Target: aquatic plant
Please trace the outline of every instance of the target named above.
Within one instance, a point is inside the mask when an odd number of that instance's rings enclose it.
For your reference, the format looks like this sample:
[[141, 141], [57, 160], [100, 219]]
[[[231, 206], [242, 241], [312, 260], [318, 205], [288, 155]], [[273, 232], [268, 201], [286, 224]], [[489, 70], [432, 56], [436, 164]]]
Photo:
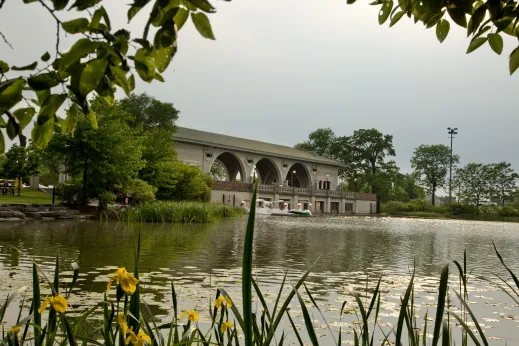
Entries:
[[160, 222], [183, 223], [211, 223], [216, 221], [221, 218], [239, 216], [245, 213], [243, 209], [224, 204], [213, 203], [191, 202], [161, 201], [156, 201], [143, 204], [138, 206], [120, 209], [116, 215], [122, 220], [134, 222]]
[[[282, 293], [287, 281], [286, 273], [272, 308], [267, 303], [261, 289], [253, 276], [253, 249], [255, 208], [252, 202], [243, 249], [242, 278], [242, 304], [241, 309], [233, 302], [233, 298], [223, 289], [217, 289], [215, 297], [207, 312], [190, 310], [179, 312], [175, 285], [171, 283], [172, 317], [170, 322], [158, 325], [145, 301], [141, 299], [139, 277], [140, 233], [136, 243], [134, 268], [132, 274], [124, 268], [117, 269], [107, 281], [107, 291], [102, 302], [78, 316], [71, 313], [68, 302], [79, 275], [79, 267], [73, 264], [73, 278], [69, 284], [60, 281], [59, 257], [57, 255], [53, 282], [37, 263], [33, 264], [33, 298], [27, 316], [23, 319], [24, 303], [22, 299], [16, 322], [2, 334], [0, 342], [10, 345], [36, 344], [41, 345], [75, 345], [79, 343], [97, 345], [192, 345], [251, 346], [284, 345], [289, 332], [284, 330], [280, 323], [284, 316], [288, 317], [298, 344], [303, 345], [303, 337], [293, 321], [289, 307], [295, 298], [301, 307], [306, 334], [312, 345], [320, 345], [312, 317], [314, 309], [324, 319], [334, 343], [339, 346], [343, 343], [342, 327], [334, 334], [305, 281], [312, 269], [313, 264], [293, 286], [289, 294], [282, 299]], [[452, 322], [457, 322], [460, 326], [462, 346], [468, 346], [469, 339], [476, 346], [488, 346], [488, 342], [477, 319], [467, 303], [469, 296], [467, 283], [470, 276], [465, 252], [463, 263], [454, 262], [459, 274], [459, 288], [449, 293], [449, 264], [443, 267], [439, 283], [434, 324], [428, 327], [428, 318], [426, 313], [423, 329], [416, 313], [414, 283], [415, 275], [412, 271], [407, 288], [401, 297], [397, 323], [390, 332], [384, 332], [379, 322], [382, 290], [380, 278], [371, 294], [358, 292], [352, 294], [357, 306], [354, 311], [359, 317], [360, 324], [353, 328], [353, 343], [358, 346], [391, 345], [428, 346], [447, 346], [454, 345]], [[504, 285], [499, 286], [517, 303], [518, 299], [519, 280], [505, 262], [494, 245], [495, 253], [512, 279], [513, 284], [499, 277]], [[21, 291], [17, 291], [9, 295], [0, 309], [0, 322], [3, 322], [7, 308]], [[103, 323], [96, 328], [86, 326], [87, 318], [99, 314]], [[201, 313], [210, 316], [210, 326], [203, 331], [197, 322]], [[41, 301], [40, 276], [50, 290], [50, 295]], [[451, 307], [451, 295], [460, 303], [461, 313], [454, 311]], [[261, 307], [253, 310], [252, 297], [255, 291]], [[345, 301], [338, 314], [341, 321], [345, 310]], [[309, 302], [301, 298], [304, 293], [308, 296]], [[432, 338], [428, 338], [428, 332], [432, 328]], [[383, 335], [377, 342], [375, 336]], [[114, 297], [112, 285], [116, 286]]]

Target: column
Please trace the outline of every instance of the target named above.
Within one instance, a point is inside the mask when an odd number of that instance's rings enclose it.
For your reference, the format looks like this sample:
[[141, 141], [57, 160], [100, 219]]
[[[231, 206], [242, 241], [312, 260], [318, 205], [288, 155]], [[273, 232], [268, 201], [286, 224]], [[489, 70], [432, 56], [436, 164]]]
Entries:
[[316, 207], [315, 197], [313, 195], [311, 198], [311, 202], [312, 206], [311, 206], [310, 210], [312, 213], [316, 213], [317, 210]]
[[326, 198], [325, 207], [325, 213], [328, 214], [331, 212], [331, 199], [328, 195]]
[[345, 208], [346, 200], [343, 198], [342, 198], [340, 203], [340, 207], [339, 214], [345, 214]]

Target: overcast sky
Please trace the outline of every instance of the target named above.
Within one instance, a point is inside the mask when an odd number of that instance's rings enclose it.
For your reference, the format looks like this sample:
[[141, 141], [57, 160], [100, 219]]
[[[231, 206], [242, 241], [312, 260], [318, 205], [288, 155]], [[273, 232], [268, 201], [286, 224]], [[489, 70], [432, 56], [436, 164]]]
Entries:
[[[519, 90], [519, 73], [510, 78], [508, 70], [508, 55], [512, 49], [513, 40], [505, 40], [505, 49], [502, 56], [497, 56], [487, 45], [468, 55], [464, 54], [469, 42], [463, 29], [453, 28], [443, 45], [437, 41], [433, 28], [429, 30], [405, 17], [393, 28], [378, 25], [377, 9], [362, 1], [350, 6], [341, 0], [236, 0], [231, 2], [213, 1], [219, 12], [210, 16], [217, 41], [204, 40], [188, 21], [180, 33], [178, 54], [164, 75], [166, 83], [155, 82], [150, 85], [138, 80], [136, 92], [146, 92], [163, 101], [172, 102], [181, 112], [178, 124], [182, 126], [291, 146], [306, 139], [309, 133], [317, 128], [331, 127], [337, 135], [348, 135], [358, 128], [376, 128], [386, 134], [392, 134], [397, 155], [396, 160], [404, 172], [410, 171], [409, 161], [414, 149], [421, 144], [449, 144], [446, 127], [459, 127], [454, 147], [463, 163], [509, 161], [519, 171], [517, 97]], [[8, 1], [0, 11], [0, 29], [14, 45], [14, 52], [0, 41], [0, 59], [30, 63], [46, 51], [55, 52], [55, 22], [38, 4], [22, 5], [20, 1]], [[113, 29], [123, 27], [141, 31], [149, 9], [139, 14], [131, 25], [126, 25], [126, 0], [104, 0], [111, 16]], [[74, 41], [64, 39], [61, 52]]]

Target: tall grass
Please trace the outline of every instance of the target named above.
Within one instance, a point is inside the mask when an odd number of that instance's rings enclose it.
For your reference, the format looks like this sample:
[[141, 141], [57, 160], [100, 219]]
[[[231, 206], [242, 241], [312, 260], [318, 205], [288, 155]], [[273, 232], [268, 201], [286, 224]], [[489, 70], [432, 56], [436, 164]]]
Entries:
[[[333, 339], [325, 344], [342, 345], [342, 326], [336, 337], [305, 282], [313, 266], [295, 283], [287, 296], [283, 297], [283, 289], [287, 284], [285, 275], [273, 307], [268, 306], [261, 290], [253, 276], [253, 253], [255, 209], [252, 202], [243, 250], [242, 287], [243, 304], [241, 310], [233, 302], [233, 298], [223, 289], [218, 289], [214, 300], [206, 313], [210, 318], [210, 327], [202, 331], [197, 322], [199, 312], [187, 311], [179, 315], [176, 288], [171, 283], [172, 307], [173, 316], [170, 322], [158, 325], [145, 301], [141, 298], [139, 285], [140, 233], [136, 244], [133, 274], [129, 274], [122, 268], [116, 272], [116, 296], [110, 300], [106, 293], [102, 302], [79, 316], [70, 317], [66, 302], [58, 304], [69, 298], [79, 275], [78, 266], [74, 267], [74, 278], [68, 285], [60, 281], [59, 257], [57, 257], [53, 282], [35, 261], [33, 267], [33, 302], [25, 318], [21, 318], [25, 308], [21, 305], [16, 324], [1, 335], [0, 343], [16, 346], [24, 344], [49, 345], [75, 345], [79, 343], [97, 345], [155, 345], [159, 346], [174, 345], [264, 346], [285, 344], [288, 333], [292, 333], [299, 344], [303, 345], [304, 332], [313, 346], [320, 344], [312, 317], [314, 309], [320, 313]], [[448, 286], [449, 264], [445, 265], [441, 273], [438, 290], [434, 326], [427, 326], [427, 314], [422, 326], [416, 313], [414, 283], [414, 271], [402, 295], [397, 324], [386, 334], [378, 321], [381, 302], [380, 278], [371, 296], [354, 294], [357, 307], [355, 311], [359, 317], [360, 324], [353, 327], [353, 343], [358, 346], [390, 345], [403, 346], [450, 346], [455, 345], [453, 335], [459, 328], [450, 328], [455, 319], [459, 324], [462, 342], [460, 346], [467, 346], [470, 339], [475, 346], [488, 346], [488, 341], [468, 303], [469, 295], [467, 290], [468, 270], [465, 252], [463, 265], [454, 261], [460, 277], [459, 290], [453, 289], [451, 295]], [[519, 281], [496, 249], [497, 256], [514, 281], [499, 278], [508, 286], [503, 288], [512, 299], [518, 300]], [[291, 316], [289, 307], [295, 297], [301, 308], [304, 324], [302, 332], [297, 328]], [[85, 321], [89, 316], [97, 314], [99, 306], [102, 323], [98, 328], [85, 328]], [[49, 299], [41, 300], [40, 279], [45, 282], [45, 290], [51, 299], [48, 312], [38, 308]], [[14, 292], [7, 299], [0, 309], [0, 323], [2, 323], [7, 308], [19, 292]], [[460, 316], [450, 308], [450, 296], [456, 297], [462, 307]], [[282, 328], [280, 323], [285, 314], [294, 330], [288, 332]], [[252, 299], [254, 290], [259, 299], [260, 307], [253, 309]], [[302, 286], [311, 301], [305, 301], [299, 293]], [[340, 322], [344, 313], [345, 301], [339, 312]], [[428, 328], [432, 330], [432, 338], [428, 338]], [[28, 330], [33, 325], [33, 333], [29, 335]], [[383, 339], [377, 341], [379, 334]]]
[[125, 208], [118, 211], [118, 217], [123, 220], [135, 222], [160, 222], [183, 223], [212, 223], [222, 218], [238, 216], [244, 214], [243, 209], [223, 204], [195, 202], [154, 201], [138, 206]]

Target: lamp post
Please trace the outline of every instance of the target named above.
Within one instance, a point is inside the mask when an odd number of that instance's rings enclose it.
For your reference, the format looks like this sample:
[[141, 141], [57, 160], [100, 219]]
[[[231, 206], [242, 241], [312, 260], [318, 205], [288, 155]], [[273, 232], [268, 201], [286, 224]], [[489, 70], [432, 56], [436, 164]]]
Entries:
[[458, 131], [457, 133], [458, 128], [452, 128], [448, 127], [448, 133], [450, 136], [450, 159], [449, 180], [449, 203], [452, 203], [452, 175], [453, 155], [453, 141], [454, 135], [458, 133]]
[[296, 175], [296, 170], [294, 170], [292, 171], [291, 180], [291, 187], [294, 188], [294, 183], [293, 181], [295, 173]]

